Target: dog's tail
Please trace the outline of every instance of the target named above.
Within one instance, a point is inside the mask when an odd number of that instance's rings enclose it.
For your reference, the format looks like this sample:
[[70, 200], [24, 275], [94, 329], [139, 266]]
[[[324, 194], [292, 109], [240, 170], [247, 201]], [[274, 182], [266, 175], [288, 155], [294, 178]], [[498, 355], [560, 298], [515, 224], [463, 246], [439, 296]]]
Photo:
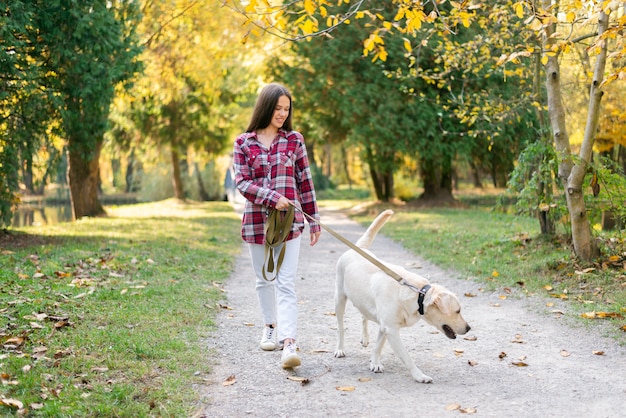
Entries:
[[356, 246], [366, 249], [370, 247], [377, 233], [394, 213], [392, 210], [388, 209], [379, 214], [375, 220], [371, 224], [363, 235], [356, 243]]

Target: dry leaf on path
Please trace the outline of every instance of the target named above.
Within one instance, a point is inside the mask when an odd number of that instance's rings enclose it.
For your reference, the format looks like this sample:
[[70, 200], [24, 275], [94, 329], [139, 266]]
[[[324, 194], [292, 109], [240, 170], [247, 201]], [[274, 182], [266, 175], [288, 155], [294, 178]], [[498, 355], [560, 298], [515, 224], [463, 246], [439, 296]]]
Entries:
[[353, 386], [340, 386], [335, 388], [338, 390], [341, 391], [354, 391], [355, 389], [355, 387]]
[[372, 378], [368, 377], [362, 377], [357, 380], [360, 382], [368, 382], [372, 380]]
[[453, 403], [446, 406], [445, 409], [449, 411], [458, 410], [461, 408], [461, 405], [460, 405], [456, 403]]
[[570, 355], [570, 354], [566, 349], [565, 351], [564, 349], [560, 351], [561, 356], [565, 357], [569, 357]]
[[232, 385], [236, 383], [236, 379], [235, 375], [231, 375], [221, 384], [224, 386], [228, 386]]
[[595, 350], [591, 352], [595, 355], [603, 356], [605, 354], [604, 351], [597, 351]]

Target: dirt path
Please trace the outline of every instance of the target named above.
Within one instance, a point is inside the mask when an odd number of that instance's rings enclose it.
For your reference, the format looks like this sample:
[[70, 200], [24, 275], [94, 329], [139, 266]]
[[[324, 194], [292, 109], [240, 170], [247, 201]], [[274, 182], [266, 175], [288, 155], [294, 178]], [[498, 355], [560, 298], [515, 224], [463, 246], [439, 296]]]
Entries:
[[[626, 349], [592, 331], [567, 325], [567, 305], [545, 308], [545, 301], [509, 297], [503, 301], [498, 293], [482, 292], [479, 284], [458, 278], [458, 274], [444, 271], [420, 259], [385, 237], [383, 228], [371, 250], [385, 260], [412, 268], [433, 282], [440, 283], [459, 295], [465, 318], [473, 329], [465, 338], [450, 340], [422, 321], [413, 327], [401, 330], [402, 339], [419, 368], [435, 380], [431, 385], [414, 382], [408, 371], [387, 345], [383, 353], [384, 373], [373, 373], [368, 370], [370, 348], [360, 347], [360, 314], [349, 302], [346, 314], [346, 358], [334, 359], [336, 324], [334, 314], [334, 265], [346, 247], [326, 232], [319, 243], [313, 248], [303, 239], [297, 292], [300, 300], [298, 341], [303, 364], [290, 372], [280, 368], [280, 351], [264, 352], [258, 347], [262, 326], [247, 249], [243, 247], [234, 273], [227, 283], [224, 303], [233, 309], [223, 311], [218, 318], [218, 329], [209, 341], [209, 361], [213, 371], [208, 384], [200, 389], [204, 409], [198, 416], [215, 417], [434, 417], [476, 416], [483, 417], [621, 417], [626, 415]], [[365, 229], [337, 212], [323, 211], [321, 221], [354, 242]], [[229, 376], [235, 376], [235, 384], [224, 386]], [[308, 378], [306, 385], [288, 378]], [[553, 309], [563, 310], [566, 316], [554, 315]], [[370, 332], [375, 334], [377, 325], [372, 324]], [[447, 410], [455, 404], [461, 409]]]

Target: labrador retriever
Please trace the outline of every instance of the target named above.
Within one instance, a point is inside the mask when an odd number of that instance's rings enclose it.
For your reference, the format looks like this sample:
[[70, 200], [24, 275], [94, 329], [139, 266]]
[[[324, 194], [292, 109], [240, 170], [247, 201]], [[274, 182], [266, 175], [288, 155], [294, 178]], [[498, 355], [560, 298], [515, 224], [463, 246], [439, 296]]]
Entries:
[[[417, 368], [403, 344], [399, 332], [400, 328], [412, 326], [423, 317], [425, 321], [444, 333], [448, 338], [453, 339], [468, 332], [470, 327], [462, 316], [460, 304], [456, 296], [441, 285], [430, 284], [428, 280], [399, 266], [380, 261], [404, 279], [402, 284], [388, 275], [354, 250], [349, 250], [337, 261], [336, 276], [335, 309], [338, 326], [338, 339], [334, 357], [345, 357], [344, 344], [344, 314], [348, 298], [362, 315], [362, 344], [365, 348], [369, 343], [368, 320], [379, 324], [379, 330], [375, 346], [371, 355], [370, 370], [374, 372], [383, 372], [384, 368], [381, 362], [381, 351], [387, 339], [393, 350], [409, 369], [411, 374], [416, 381], [423, 383], [431, 383], [432, 379]], [[393, 210], [386, 210], [376, 218], [355, 245], [373, 255], [368, 250], [377, 233], [393, 214]]]

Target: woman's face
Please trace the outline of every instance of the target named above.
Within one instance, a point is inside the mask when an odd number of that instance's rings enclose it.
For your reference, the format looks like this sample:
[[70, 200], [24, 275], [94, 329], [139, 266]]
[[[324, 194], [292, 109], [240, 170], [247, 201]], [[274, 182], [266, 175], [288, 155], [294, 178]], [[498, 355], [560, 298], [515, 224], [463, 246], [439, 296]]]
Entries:
[[281, 128], [289, 115], [291, 103], [288, 97], [282, 94], [279, 98], [275, 107], [271, 122], [271, 126], [275, 127], [277, 129]]

